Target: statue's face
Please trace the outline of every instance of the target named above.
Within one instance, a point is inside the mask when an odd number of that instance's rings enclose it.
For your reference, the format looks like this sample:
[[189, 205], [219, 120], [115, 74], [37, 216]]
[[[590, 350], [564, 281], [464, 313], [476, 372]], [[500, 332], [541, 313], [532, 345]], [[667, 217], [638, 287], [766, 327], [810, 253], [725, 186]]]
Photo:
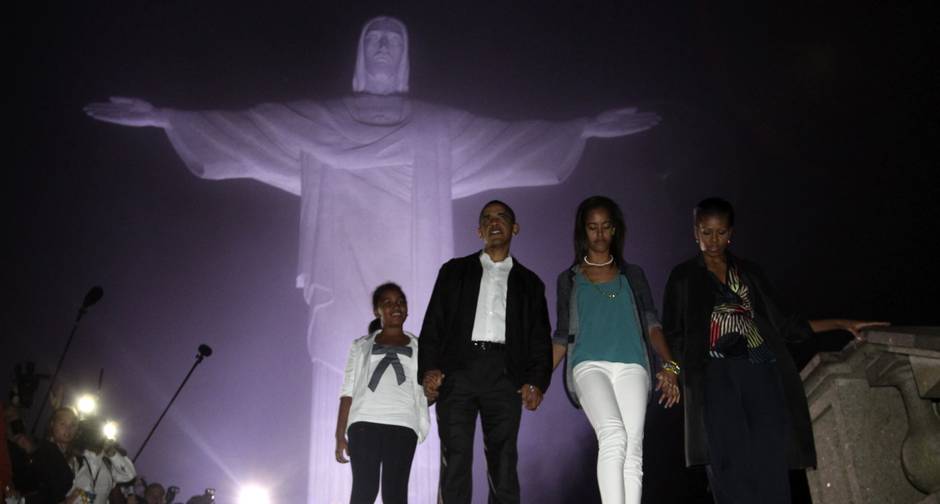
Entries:
[[395, 75], [402, 58], [404, 49], [404, 36], [398, 24], [388, 20], [378, 20], [370, 25], [365, 35], [365, 62], [367, 73], [373, 76], [383, 74], [391, 76]]

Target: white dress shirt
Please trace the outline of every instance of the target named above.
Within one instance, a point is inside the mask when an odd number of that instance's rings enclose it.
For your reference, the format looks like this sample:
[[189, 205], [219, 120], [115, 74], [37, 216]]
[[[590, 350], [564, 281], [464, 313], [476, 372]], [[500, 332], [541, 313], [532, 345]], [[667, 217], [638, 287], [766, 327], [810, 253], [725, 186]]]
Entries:
[[511, 255], [501, 262], [494, 262], [485, 252], [481, 252], [480, 261], [483, 269], [471, 340], [476, 341], [482, 341], [500, 343], [505, 343], [506, 304], [509, 274], [513, 264]]

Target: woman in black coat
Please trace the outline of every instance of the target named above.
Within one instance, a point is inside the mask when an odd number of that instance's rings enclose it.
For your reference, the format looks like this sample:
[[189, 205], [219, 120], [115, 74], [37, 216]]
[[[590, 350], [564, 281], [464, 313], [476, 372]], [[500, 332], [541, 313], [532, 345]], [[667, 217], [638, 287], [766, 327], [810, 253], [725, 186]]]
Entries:
[[788, 468], [815, 467], [816, 457], [808, 406], [798, 371], [785, 346], [786, 341], [801, 341], [818, 332], [841, 329], [849, 331], [858, 339], [863, 328], [880, 323], [835, 319], [809, 321], [784, 313], [777, 303], [772, 287], [757, 264], [734, 256], [727, 251], [733, 233], [734, 211], [730, 203], [718, 198], [709, 198], [699, 203], [694, 210], [694, 235], [701, 253], [672, 269], [667, 283], [663, 308], [663, 324], [669, 346], [679, 360], [684, 395], [686, 460], [688, 466], [707, 464], [712, 492], [717, 503], [790, 503]]

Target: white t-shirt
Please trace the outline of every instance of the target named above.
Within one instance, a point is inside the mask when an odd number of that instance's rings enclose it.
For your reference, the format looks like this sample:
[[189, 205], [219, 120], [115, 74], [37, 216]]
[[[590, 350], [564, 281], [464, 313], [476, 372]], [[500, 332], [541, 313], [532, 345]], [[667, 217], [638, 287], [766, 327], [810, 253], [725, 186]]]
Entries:
[[[360, 397], [354, 397], [352, 401], [362, 401], [357, 417], [348, 421], [350, 425], [356, 421], [361, 421], [408, 427], [418, 432], [418, 422], [413, 391], [414, 381], [417, 374], [417, 365], [414, 358], [401, 354], [396, 354], [405, 371], [405, 381], [399, 385], [393, 365], [389, 365], [384, 371], [380, 380], [374, 392], [366, 386]], [[369, 369], [367, 376], [370, 380], [379, 363], [383, 360], [385, 354], [370, 355]]]

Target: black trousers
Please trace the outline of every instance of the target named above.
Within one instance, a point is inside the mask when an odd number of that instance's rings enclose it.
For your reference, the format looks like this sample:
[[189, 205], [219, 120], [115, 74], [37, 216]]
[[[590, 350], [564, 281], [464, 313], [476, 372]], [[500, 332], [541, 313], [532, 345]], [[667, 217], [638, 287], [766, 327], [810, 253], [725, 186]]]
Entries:
[[713, 359], [708, 362], [705, 373], [704, 419], [709, 451], [708, 475], [713, 495], [717, 504], [787, 504], [791, 502], [786, 452], [788, 441], [788, 417], [780, 379], [774, 364], [752, 364], [746, 359]]
[[417, 434], [411, 429], [406, 427], [366, 422], [356, 422], [348, 427], [348, 446], [353, 479], [350, 504], [373, 504], [378, 494], [381, 474], [381, 483], [382, 501], [386, 504], [407, 504], [409, 476], [417, 442]]
[[466, 368], [446, 374], [436, 408], [441, 448], [440, 500], [445, 504], [467, 504], [471, 503], [473, 450], [476, 419], [479, 414], [482, 427], [488, 474], [490, 504], [518, 504], [520, 500], [519, 482], [516, 468], [518, 459], [517, 439], [521, 416], [521, 399], [516, 386], [506, 373], [505, 352], [496, 350], [484, 351], [476, 349]]

